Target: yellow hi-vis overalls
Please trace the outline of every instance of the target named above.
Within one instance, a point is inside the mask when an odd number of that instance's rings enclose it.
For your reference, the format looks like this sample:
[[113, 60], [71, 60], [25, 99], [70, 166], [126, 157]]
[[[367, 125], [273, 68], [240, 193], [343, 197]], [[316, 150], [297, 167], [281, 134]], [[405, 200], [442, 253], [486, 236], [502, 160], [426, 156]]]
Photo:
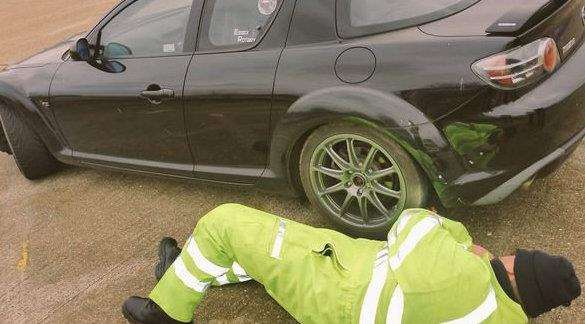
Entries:
[[195, 309], [210, 286], [241, 282], [253, 279], [262, 284], [268, 293], [298, 321], [304, 323], [523, 323], [528, 321], [521, 307], [507, 296], [499, 285], [487, 258], [480, 258], [469, 251], [472, 241], [466, 229], [461, 224], [441, 217], [429, 211], [419, 209], [405, 211], [390, 231], [387, 242], [351, 238], [331, 230], [313, 228], [240, 205], [228, 204], [216, 208], [201, 219], [180, 255], [151, 293], [149, 297], [174, 319], [187, 322], [192, 320]]

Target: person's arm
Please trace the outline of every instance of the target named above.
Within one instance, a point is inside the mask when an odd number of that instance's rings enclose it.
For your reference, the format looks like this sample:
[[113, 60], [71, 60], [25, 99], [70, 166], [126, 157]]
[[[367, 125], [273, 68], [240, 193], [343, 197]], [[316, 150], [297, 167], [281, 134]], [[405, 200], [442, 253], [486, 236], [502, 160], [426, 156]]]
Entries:
[[403, 212], [398, 219], [391, 230], [389, 237], [398, 238], [399, 235], [408, 235], [407, 230], [405, 233], [405, 229], [410, 228], [421, 221], [426, 218], [433, 218], [437, 220], [443, 230], [446, 230], [455, 241], [469, 249], [472, 245], [473, 241], [469, 233], [463, 224], [441, 216], [434, 212], [434, 211], [422, 209], [411, 209]]
[[466, 228], [461, 223], [441, 217], [442, 221], [443, 228], [447, 229], [454, 238], [461, 244], [465, 245], [469, 251], [477, 255], [482, 258], [487, 255], [491, 259], [494, 257], [492, 253], [481, 245], [473, 244], [473, 240], [470, 235]]
[[462, 223], [454, 221], [444, 217], [436, 215], [441, 219], [441, 226], [450, 233], [453, 238], [459, 243], [466, 246], [469, 250], [473, 244], [473, 240], [468, 231]]

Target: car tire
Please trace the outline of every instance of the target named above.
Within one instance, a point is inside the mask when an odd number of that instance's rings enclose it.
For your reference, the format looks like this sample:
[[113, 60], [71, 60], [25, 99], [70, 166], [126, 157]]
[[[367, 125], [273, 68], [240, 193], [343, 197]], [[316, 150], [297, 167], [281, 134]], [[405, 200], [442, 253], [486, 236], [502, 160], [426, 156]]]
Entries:
[[[403, 210], [410, 208], [416, 208], [425, 206], [428, 193], [427, 179], [422, 173], [416, 163], [407, 152], [388, 135], [368, 125], [343, 121], [325, 125], [314, 131], [308, 138], [301, 153], [299, 173], [304, 190], [310, 202], [317, 208], [320, 213], [326, 216], [338, 227], [346, 233], [362, 237], [381, 238], [386, 236], [389, 230]], [[353, 152], [351, 159], [349, 151]]]
[[10, 155], [12, 154], [12, 152], [10, 148], [3, 129], [0, 127], [0, 152], [2, 152], [6, 153]]
[[53, 173], [57, 171], [59, 167], [59, 162], [53, 157], [37, 134], [29, 127], [21, 113], [4, 105], [0, 105], [0, 121], [4, 131], [9, 148], [20, 171], [24, 177], [30, 180], [38, 179]]

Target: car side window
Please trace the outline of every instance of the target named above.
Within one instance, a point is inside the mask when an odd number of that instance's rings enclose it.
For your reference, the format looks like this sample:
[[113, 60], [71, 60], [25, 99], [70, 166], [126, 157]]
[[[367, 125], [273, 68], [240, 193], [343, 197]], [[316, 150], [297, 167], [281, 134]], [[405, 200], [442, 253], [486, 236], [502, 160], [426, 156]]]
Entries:
[[100, 32], [100, 43], [103, 57], [110, 58], [144, 57], [179, 54], [184, 52], [184, 46], [193, 0], [138, 0], [124, 9], [107, 23]]
[[200, 39], [199, 49], [204, 50], [208, 50], [228, 48], [244, 48], [252, 46], [258, 42], [265, 32], [279, 8], [283, 0], [212, 0], [206, 2], [204, 14], [204, 26]]

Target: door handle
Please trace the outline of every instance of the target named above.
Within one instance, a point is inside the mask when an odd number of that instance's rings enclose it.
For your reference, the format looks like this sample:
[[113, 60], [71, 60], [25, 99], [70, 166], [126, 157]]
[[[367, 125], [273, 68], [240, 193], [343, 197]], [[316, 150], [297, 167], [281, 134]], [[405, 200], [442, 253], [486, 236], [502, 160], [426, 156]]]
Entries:
[[170, 89], [159, 89], [157, 90], [145, 90], [140, 92], [140, 97], [149, 100], [151, 103], [156, 105], [161, 104], [164, 99], [172, 99], [176, 96], [174, 90]]

